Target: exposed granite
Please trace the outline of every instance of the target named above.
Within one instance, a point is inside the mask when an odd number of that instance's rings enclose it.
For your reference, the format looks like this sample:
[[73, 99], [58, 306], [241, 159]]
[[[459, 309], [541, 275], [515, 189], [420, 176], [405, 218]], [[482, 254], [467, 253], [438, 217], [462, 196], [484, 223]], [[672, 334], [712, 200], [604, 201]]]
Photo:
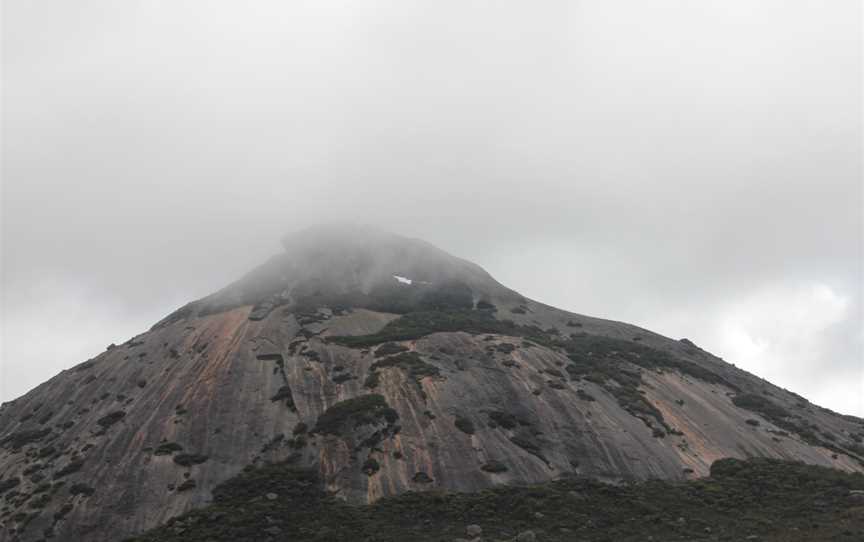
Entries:
[[[423, 366], [388, 363], [371, 348], [349, 348], [327, 340], [336, 335], [367, 335], [380, 330], [399, 315], [362, 308], [298, 305], [296, 291], [262, 312], [260, 300], [236, 295], [235, 286], [182, 310], [145, 333], [55, 377], [0, 410], [0, 541], [53, 539], [85, 542], [111, 540], [150, 528], [179, 513], [208, 502], [212, 488], [250, 464], [296, 456], [300, 464], [318, 466], [328, 489], [353, 502], [367, 502], [408, 490], [474, 490], [496, 484], [546, 481], [576, 472], [603, 479], [652, 478], [680, 479], [706, 475], [712, 461], [722, 457], [764, 456], [798, 460], [848, 470], [863, 470], [853, 448], [864, 435], [864, 421], [824, 410], [708, 354], [691, 343], [672, 340], [626, 324], [568, 313], [525, 299], [495, 282], [476, 266], [411, 241], [408, 253], [436, 271], [430, 278], [464, 279], [475, 299], [498, 309], [494, 316], [568, 336], [572, 333], [616, 338], [655, 349], [713, 372], [719, 379], [715, 384], [674, 369], [630, 367], [641, 380], [639, 388], [663, 422], [625, 409], [611, 384], [602, 385], [566, 372], [570, 360], [562, 349], [496, 333], [441, 332], [398, 342], [391, 355], [409, 354]], [[351, 418], [338, 432], [314, 432], [319, 416], [339, 402], [372, 393], [379, 394], [396, 415]], [[818, 430], [820, 446], [782, 428], [760, 414], [734, 405], [731, 398], [744, 392], [761, 394], [793, 416], [796, 424]], [[412, 277], [413, 264], [388, 268], [375, 259], [374, 274], [355, 274], [356, 286], [371, 285], [394, 274]], [[346, 269], [329, 269], [326, 275], [338, 283]], [[269, 287], [259, 293], [269, 300], [273, 294]]]

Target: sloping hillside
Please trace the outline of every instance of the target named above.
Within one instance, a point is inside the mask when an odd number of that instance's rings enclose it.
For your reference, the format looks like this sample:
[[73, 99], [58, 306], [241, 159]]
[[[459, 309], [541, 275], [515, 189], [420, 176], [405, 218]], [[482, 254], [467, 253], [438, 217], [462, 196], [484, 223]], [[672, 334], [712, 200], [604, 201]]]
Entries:
[[794, 460], [849, 471], [864, 470], [864, 421], [830, 412], [720, 360], [686, 340], [673, 340], [627, 324], [573, 314], [532, 301], [499, 284], [478, 266], [451, 256], [423, 242], [377, 232], [328, 228], [288, 236], [282, 253], [223, 290], [179, 309], [149, 330], [61, 374], [0, 409], [0, 540], [78, 539], [83, 542], [117, 539], [152, 527], [176, 515], [211, 502], [213, 488], [250, 466], [291, 459], [295, 466], [317, 472], [324, 490], [351, 503], [366, 503], [408, 491], [474, 491], [507, 484], [534, 484], [576, 475], [603, 481], [657, 478], [680, 481], [708, 475], [711, 463], [725, 457], [764, 457]]

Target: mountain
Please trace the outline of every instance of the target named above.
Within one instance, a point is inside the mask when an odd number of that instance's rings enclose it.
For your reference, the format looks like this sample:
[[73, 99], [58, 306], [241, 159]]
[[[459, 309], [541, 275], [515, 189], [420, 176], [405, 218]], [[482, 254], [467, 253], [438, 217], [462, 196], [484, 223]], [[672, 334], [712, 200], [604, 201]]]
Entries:
[[804, 462], [850, 472], [864, 471], [864, 420], [831, 412], [717, 358], [686, 339], [674, 340], [628, 324], [571, 313], [530, 300], [498, 283], [482, 268], [422, 242], [363, 227], [326, 226], [285, 236], [280, 253], [224, 289], [180, 308], [143, 333], [56, 376], [20, 398], [0, 406], [0, 541], [68, 540], [89, 541], [119, 540], [211, 502], [214, 488], [249, 469], [284, 462], [313, 473], [326, 494], [348, 503], [368, 503], [410, 491], [475, 491], [494, 486], [542, 483], [577, 476], [606, 483], [661, 478], [673, 483], [708, 476], [712, 463], [723, 458], [765, 457]]

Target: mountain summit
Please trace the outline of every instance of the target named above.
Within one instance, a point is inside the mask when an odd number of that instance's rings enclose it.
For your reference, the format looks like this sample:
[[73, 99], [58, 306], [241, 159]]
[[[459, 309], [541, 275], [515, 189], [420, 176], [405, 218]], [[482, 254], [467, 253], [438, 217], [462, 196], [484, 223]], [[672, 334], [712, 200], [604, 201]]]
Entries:
[[[315, 308], [319, 307], [374, 308], [386, 312], [403, 313], [433, 303], [430, 298], [460, 287], [463, 298], [461, 308], [472, 308], [471, 297], [509, 296], [515, 300], [519, 296], [503, 287], [479, 266], [451, 255], [423, 241], [401, 237], [366, 226], [342, 225], [328, 225], [308, 229], [282, 238], [284, 251], [231, 285], [212, 295], [189, 304], [159, 323], [157, 327], [189, 316], [215, 313], [246, 305], [252, 306], [251, 320], [264, 319], [275, 306]], [[384, 305], [397, 302], [398, 307]]]
[[628, 324], [574, 314], [532, 301], [498, 283], [483, 269], [423, 242], [364, 227], [327, 226], [285, 236], [280, 253], [224, 289], [180, 308], [140, 335], [62, 373], [0, 409], [0, 541], [77, 540], [84, 542], [122, 539], [210, 501], [214, 487], [251, 466], [285, 461], [317, 471], [326, 491], [355, 504], [405, 492], [433, 490], [472, 491], [496, 485], [541, 482], [577, 475], [603, 480], [664, 478], [676, 481], [708, 475], [712, 462], [727, 457], [763, 457], [789, 459], [851, 471], [864, 471], [864, 420], [831, 412], [721, 360], [685, 339], [673, 340]]

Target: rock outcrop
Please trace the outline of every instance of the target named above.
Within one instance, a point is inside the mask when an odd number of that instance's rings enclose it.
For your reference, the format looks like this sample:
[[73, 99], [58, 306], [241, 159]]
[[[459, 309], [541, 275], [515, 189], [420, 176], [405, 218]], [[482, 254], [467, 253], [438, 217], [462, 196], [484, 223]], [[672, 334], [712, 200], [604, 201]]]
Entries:
[[212, 489], [247, 466], [292, 458], [299, 465], [317, 468], [328, 490], [351, 502], [368, 502], [403, 492], [436, 489], [471, 491], [494, 485], [546, 481], [576, 473], [604, 480], [662, 478], [679, 480], [707, 475], [711, 463], [720, 458], [761, 456], [796, 460], [851, 471], [864, 471], [864, 420], [830, 412], [719, 359], [686, 340], [673, 340], [631, 325], [569, 313], [528, 299], [501, 285], [479, 267], [419, 241], [364, 229], [322, 228], [285, 237], [283, 252], [225, 289], [183, 307], [138, 336], [60, 374], [20, 398], [0, 406], [0, 541], [48, 539], [90, 541], [114, 540], [152, 527], [171, 517], [210, 502]]

